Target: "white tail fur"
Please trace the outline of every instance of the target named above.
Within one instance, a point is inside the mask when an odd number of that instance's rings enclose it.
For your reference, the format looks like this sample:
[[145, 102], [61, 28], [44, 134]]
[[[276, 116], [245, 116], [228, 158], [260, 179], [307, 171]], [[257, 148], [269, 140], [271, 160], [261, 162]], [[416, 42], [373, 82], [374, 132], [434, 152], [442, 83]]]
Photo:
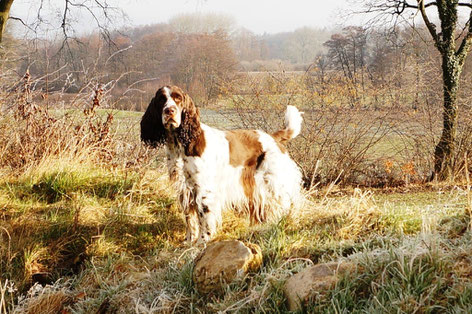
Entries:
[[300, 112], [295, 106], [289, 105], [288, 105], [286, 110], [285, 117], [285, 128], [287, 132], [291, 136], [287, 139], [292, 139], [299, 135], [301, 130], [301, 127], [303, 119], [302, 116], [303, 112]]

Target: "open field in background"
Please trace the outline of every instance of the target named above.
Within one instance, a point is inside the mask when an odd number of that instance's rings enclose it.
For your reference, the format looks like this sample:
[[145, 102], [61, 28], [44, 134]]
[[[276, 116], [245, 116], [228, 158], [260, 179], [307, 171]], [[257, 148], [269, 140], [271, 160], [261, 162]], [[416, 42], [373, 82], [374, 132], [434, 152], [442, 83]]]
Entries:
[[[302, 134], [289, 144], [290, 153], [304, 171], [307, 201], [299, 212], [278, 222], [251, 226], [248, 220], [231, 213], [226, 216], [216, 239], [238, 239], [260, 245], [263, 253], [263, 269], [229, 286], [224, 294], [211, 296], [196, 293], [191, 277], [193, 260], [200, 250], [183, 245], [185, 226], [174, 192], [167, 179], [162, 149], [149, 149], [139, 142], [139, 122], [143, 112], [106, 109], [114, 103], [106, 97], [100, 99], [93, 94], [80, 96], [81, 105], [69, 106], [65, 102], [47, 109], [21, 96], [8, 98], [3, 102], [12, 104], [0, 119], [0, 308], [19, 313], [59, 312], [86, 313], [218, 312], [267, 313], [288, 311], [281, 288], [288, 277], [309, 264], [349, 259], [358, 265], [357, 271], [339, 282], [331, 291], [309, 302], [306, 312], [415, 312], [471, 312], [472, 296], [471, 220], [472, 196], [464, 178], [445, 183], [425, 182], [431, 167], [431, 155], [441, 122], [440, 109], [425, 102], [412, 106], [412, 94], [405, 94], [403, 105], [399, 94], [377, 95], [372, 91], [357, 95], [336, 88], [322, 93], [308, 90], [278, 78], [263, 84], [245, 85], [246, 93], [228, 93], [212, 103], [201, 104], [202, 121], [213, 126], [229, 129], [251, 127], [273, 132], [282, 126], [285, 106], [292, 103], [305, 112]], [[467, 153], [470, 146], [467, 120], [471, 115], [463, 115], [460, 155]], [[465, 166], [458, 165], [458, 172], [465, 173]]]
[[[419, 112], [405, 112], [401, 109], [387, 109], [372, 111], [368, 109], [340, 109], [328, 110], [305, 108], [302, 103], [299, 108], [304, 111], [304, 121], [301, 135], [290, 144], [292, 154], [304, 171], [306, 181], [314, 184], [319, 183], [325, 185], [331, 183], [341, 174], [342, 183], [346, 185], [373, 186], [377, 187], [401, 185], [426, 181], [431, 169], [431, 158], [435, 140], [439, 135], [440, 119], [426, 120], [425, 115]], [[283, 127], [283, 114], [285, 106], [278, 103], [273, 109], [264, 108], [243, 110], [242, 108], [200, 108], [203, 123], [223, 129], [254, 128], [272, 132]], [[108, 114], [113, 114], [114, 120], [111, 131], [117, 136], [133, 141], [139, 138], [139, 124], [142, 114], [138, 112], [109, 109], [99, 109], [96, 114], [104, 120]], [[65, 113], [75, 122], [83, 118], [82, 110], [52, 110], [53, 116], [60, 117]], [[287, 104], [297, 104], [294, 100]]]

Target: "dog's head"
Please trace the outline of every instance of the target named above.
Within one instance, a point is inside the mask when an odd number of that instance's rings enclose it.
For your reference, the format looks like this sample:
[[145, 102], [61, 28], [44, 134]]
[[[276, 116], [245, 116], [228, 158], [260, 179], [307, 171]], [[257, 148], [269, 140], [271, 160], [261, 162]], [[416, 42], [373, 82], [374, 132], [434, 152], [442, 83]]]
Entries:
[[141, 121], [141, 140], [154, 147], [164, 144], [169, 136], [173, 134], [178, 138], [183, 145], [187, 144], [200, 130], [200, 125], [199, 110], [195, 106], [190, 96], [186, 94], [183, 90], [176, 86], [164, 86], [157, 91], [154, 97], [151, 101]]

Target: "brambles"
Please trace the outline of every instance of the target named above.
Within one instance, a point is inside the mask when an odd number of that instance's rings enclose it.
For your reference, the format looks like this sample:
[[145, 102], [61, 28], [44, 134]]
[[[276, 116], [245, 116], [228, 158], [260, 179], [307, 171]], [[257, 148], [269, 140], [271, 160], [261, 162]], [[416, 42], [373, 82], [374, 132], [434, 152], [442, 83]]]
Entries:
[[81, 139], [86, 147], [92, 147], [99, 152], [99, 158], [109, 161], [112, 157], [113, 151], [109, 149], [112, 139], [110, 132], [110, 128], [114, 118], [113, 113], [108, 113], [105, 120], [104, 120], [98, 115], [97, 110], [100, 106], [101, 98], [103, 94], [103, 87], [99, 84], [94, 91], [94, 94], [91, 106], [84, 109], [83, 111], [85, 118], [85, 123], [75, 126], [76, 137]]
[[[40, 93], [31, 89], [32, 85], [38, 84], [27, 72], [22, 79], [17, 92], [4, 99], [4, 104], [13, 101], [12, 110], [7, 110], [0, 124], [0, 168], [20, 172], [45, 162], [49, 159], [63, 159], [78, 160], [133, 165], [136, 159], [148, 158], [148, 150], [140, 146], [134, 139], [135, 133], [127, 125], [135, 121], [120, 120], [121, 124], [113, 126], [115, 115], [113, 111], [109, 110], [105, 111], [103, 103], [106, 95], [109, 91], [104, 89], [103, 85], [99, 84], [92, 90], [94, 96], [87, 102], [87, 94], [75, 95], [75, 99], [84, 99], [80, 102], [86, 107], [82, 110], [77, 110], [73, 108], [61, 109], [56, 106], [48, 107], [46, 100], [42, 98]], [[121, 138], [117, 139], [117, 132], [122, 132], [120, 136], [127, 136], [133, 139], [129, 144], [124, 144]]]
[[[347, 81], [335, 73], [324, 75], [323, 82], [318, 81], [318, 69], [305, 73], [273, 73], [250, 75], [244, 79], [247, 83], [242, 85], [234, 84], [228, 88], [233, 96], [225, 102], [230, 109], [223, 111], [223, 115], [234, 125], [273, 131], [279, 127], [283, 120], [282, 114], [286, 105], [294, 105], [304, 112], [302, 134], [289, 144], [290, 153], [302, 169], [307, 187], [328, 185], [333, 182], [346, 186], [386, 187], [425, 182], [430, 175], [431, 157], [431, 147], [428, 141], [434, 141], [435, 133], [431, 132], [431, 109], [427, 106], [419, 108], [421, 111], [412, 112], [410, 108], [399, 104], [393, 99], [379, 106], [373, 97], [387, 101], [389, 96], [380, 93], [392, 93], [396, 91], [382, 91], [371, 85], [364, 90], [359, 88], [354, 99], [350, 90], [342, 89]], [[362, 100], [369, 100], [373, 103], [364, 104]], [[391, 165], [385, 167], [386, 159]], [[402, 169], [408, 164], [409, 169]]]

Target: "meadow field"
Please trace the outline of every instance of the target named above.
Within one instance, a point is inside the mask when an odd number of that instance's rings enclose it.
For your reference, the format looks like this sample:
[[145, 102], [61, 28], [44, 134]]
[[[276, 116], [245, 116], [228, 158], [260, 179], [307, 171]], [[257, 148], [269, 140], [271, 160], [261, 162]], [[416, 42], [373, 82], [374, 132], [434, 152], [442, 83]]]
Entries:
[[[373, 112], [368, 121], [378, 121], [366, 127], [366, 110], [307, 111], [304, 130], [300, 138], [290, 145], [290, 151], [304, 171], [306, 203], [299, 211], [277, 222], [251, 226], [248, 219], [228, 212], [215, 239], [236, 239], [260, 245], [263, 255], [262, 268], [229, 285], [221, 295], [203, 295], [197, 292], [192, 281], [193, 260], [202, 248], [184, 245], [185, 223], [177, 204], [175, 192], [168, 181], [162, 149], [150, 149], [139, 142], [139, 123], [142, 113], [98, 108], [99, 104], [91, 105], [88, 110], [45, 110], [28, 102], [0, 118], [0, 174], [0, 313], [257, 313], [283, 313], [289, 311], [281, 288], [288, 277], [309, 265], [333, 261], [350, 261], [357, 265], [356, 271], [347, 275], [332, 289], [313, 298], [302, 311], [312, 313], [466, 313], [472, 311], [472, 286], [471, 227], [472, 197], [468, 180], [443, 183], [422, 181], [418, 160], [398, 153], [395, 160], [386, 152], [398, 152], [398, 147], [416, 145], [411, 136], [405, 139], [399, 129], [411, 129], [407, 122], [394, 129], [381, 111]], [[284, 102], [267, 111], [243, 110], [241, 96], [225, 109], [215, 106], [202, 109], [202, 120], [210, 125], [229, 128], [254, 126], [269, 130], [280, 126]], [[331, 156], [344, 156], [332, 169], [317, 162]], [[323, 141], [334, 150], [306, 150], [312, 146], [321, 147]], [[321, 130], [332, 124], [331, 133]], [[376, 180], [368, 179], [370, 173], [377, 175]], [[365, 170], [365, 165], [371, 165], [375, 171]], [[404, 166], [415, 161], [413, 168]], [[396, 117], [405, 115], [398, 110]]]

